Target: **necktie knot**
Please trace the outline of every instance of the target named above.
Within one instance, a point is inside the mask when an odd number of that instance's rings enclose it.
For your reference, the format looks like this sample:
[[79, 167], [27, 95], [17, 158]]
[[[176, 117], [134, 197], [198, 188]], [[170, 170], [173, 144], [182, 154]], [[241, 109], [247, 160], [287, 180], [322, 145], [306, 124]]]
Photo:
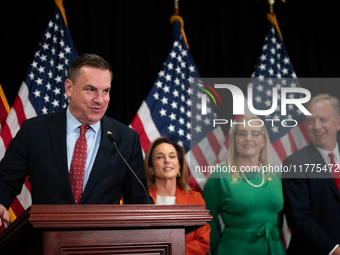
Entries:
[[90, 126], [88, 125], [83, 125], [79, 126], [80, 130], [80, 134], [83, 135], [87, 132], [88, 129], [90, 129]]
[[331, 160], [331, 163], [334, 164], [334, 158], [335, 156], [333, 152], [332, 152], [328, 154]]

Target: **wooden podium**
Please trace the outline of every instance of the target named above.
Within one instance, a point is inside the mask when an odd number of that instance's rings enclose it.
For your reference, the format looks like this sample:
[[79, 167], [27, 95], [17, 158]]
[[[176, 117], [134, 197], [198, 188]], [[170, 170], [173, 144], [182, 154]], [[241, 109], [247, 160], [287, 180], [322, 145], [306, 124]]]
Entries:
[[203, 205], [174, 205], [170, 206], [148, 205], [32, 205], [5, 230], [0, 235], [0, 254], [9, 254], [59, 255], [98, 254], [173, 254], [177, 255], [185, 254], [185, 235], [207, 223], [212, 217]]

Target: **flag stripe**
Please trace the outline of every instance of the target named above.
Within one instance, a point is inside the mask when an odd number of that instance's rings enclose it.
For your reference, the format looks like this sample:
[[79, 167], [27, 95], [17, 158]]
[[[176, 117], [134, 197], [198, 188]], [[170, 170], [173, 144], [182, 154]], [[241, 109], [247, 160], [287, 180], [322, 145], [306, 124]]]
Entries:
[[143, 125], [145, 133], [151, 142], [160, 136], [160, 134], [152, 118], [149, 107], [148, 106], [144, 100], [139, 110], [138, 111], [138, 115], [142, 123], [147, 123], [147, 125]]
[[301, 129], [302, 126], [305, 126], [304, 123], [301, 123], [300, 125], [291, 129], [291, 134], [293, 138], [295, 143], [298, 150], [304, 147], [308, 144], [305, 138], [304, 133], [305, 132], [307, 132]]
[[305, 123], [306, 122], [302, 123], [299, 125], [299, 127], [304, 138], [307, 144], [310, 142], [310, 138], [307, 131]]
[[211, 147], [215, 154], [216, 155], [218, 155], [219, 151], [221, 150], [221, 146], [217, 139], [217, 137], [215, 135], [214, 131], [210, 133], [207, 136], [207, 140], [208, 140]]
[[146, 134], [146, 133], [143, 127], [143, 124], [140, 119], [138, 115], [135, 115], [135, 116], [130, 125], [133, 129], [137, 131], [139, 135], [141, 146], [144, 152], [147, 150], [150, 144], [150, 141]]
[[202, 153], [202, 155], [206, 160], [207, 164], [210, 166], [214, 166], [217, 160], [218, 160], [217, 156], [218, 154], [219, 153], [215, 154], [213, 149], [211, 146], [211, 144], [207, 138], [208, 137], [206, 137], [202, 139], [198, 145], [199, 148]]
[[221, 127], [219, 125], [219, 127], [213, 130], [213, 134], [214, 132], [216, 142], [220, 143], [219, 144], [219, 148], [220, 148], [217, 152], [216, 150], [217, 158], [218, 160], [214, 163], [217, 164], [221, 162], [226, 160], [227, 153], [227, 149], [224, 143], [226, 139], [225, 140], [225, 136]]
[[230, 138], [230, 133], [228, 133], [225, 140], [225, 145], [228, 150], [229, 148], [229, 144], [230, 140], [229, 142]]
[[275, 149], [274, 150], [273, 144], [270, 143], [270, 141], [267, 141], [268, 150], [268, 154], [269, 162], [272, 166], [273, 165], [277, 166], [282, 164], [282, 162], [278, 154]]
[[287, 155], [291, 155], [292, 153], [291, 146], [289, 138], [288, 133], [286, 134], [283, 136], [282, 136], [280, 140], [282, 145], [284, 149], [285, 154], [285, 158]]
[[[195, 170], [197, 169], [193, 168], [191, 169], [190, 170], [190, 175], [189, 173], [190, 178], [189, 180], [189, 184], [191, 188], [198, 191], [202, 191], [206, 180], [206, 175], [208, 175], [208, 173], [204, 173], [201, 171], [197, 171]], [[190, 152], [186, 153], [185, 157], [189, 165], [194, 166], [200, 166], [195, 157], [192, 153], [192, 149]]]
[[272, 145], [274, 149], [279, 157], [282, 163], [284, 160], [287, 156], [286, 151], [285, 153], [285, 149], [281, 141], [282, 140], [277, 140], [276, 142], [272, 143]]
[[[191, 149], [192, 154], [195, 159], [197, 163], [197, 165], [195, 164], [197, 166], [209, 166], [209, 164], [206, 159], [204, 154], [202, 152], [200, 147], [198, 146], [200, 145], [197, 145]], [[192, 166], [192, 162], [190, 162], [191, 167]]]
[[[32, 104], [29, 99], [30, 95], [28, 88], [28, 85], [24, 82], [23, 82], [19, 90], [18, 94], [20, 98], [21, 104], [22, 109], [23, 107], [23, 112], [26, 119], [34, 117], [42, 114], [40, 111], [40, 113], [36, 111], [32, 105]], [[22, 123], [21, 121], [20, 125], [20, 127]]]
[[[9, 144], [12, 139], [11, 131], [7, 123], [7, 121], [3, 126], [1, 132], [1, 139], [3, 142], [3, 146], [4, 144], [5, 149], [7, 149]], [[1, 150], [4, 151], [6, 150]]]
[[291, 131], [288, 133], [289, 142], [291, 147], [291, 152], [294, 153], [298, 150], [296, 145], [295, 142], [294, 138]]
[[285, 244], [285, 247], [288, 247], [289, 244], [291, 239], [291, 231], [288, 226], [287, 221], [285, 215], [283, 218], [283, 226], [282, 231], [284, 239], [283, 243]]
[[17, 198], [22, 206], [25, 210], [32, 204], [31, 198], [30, 191], [27, 187], [25, 183], [22, 188], [22, 189], [21, 193], [17, 196]]
[[11, 220], [11, 221], [14, 220], [22, 214], [25, 210], [25, 209], [21, 203], [20, 202], [17, 196], [12, 203], [11, 206], [12, 214], [10, 214]]
[[215, 134], [216, 140], [219, 144], [220, 146], [220, 150], [222, 150], [225, 145], [224, 146], [225, 136], [221, 127], [222, 126], [218, 126], [217, 128], [213, 130], [214, 134]]
[[21, 126], [23, 121], [26, 119], [27, 119], [25, 115], [24, 108], [22, 104], [21, 98], [18, 95], [15, 101], [14, 100], [13, 109], [15, 110], [17, 118], [19, 125], [20, 126]]
[[5, 146], [4, 141], [0, 135], [0, 160], [4, 157], [5, 151]]
[[29, 176], [26, 176], [24, 184], [29, 192], [31, 192], [31, 185], [29, 181]]

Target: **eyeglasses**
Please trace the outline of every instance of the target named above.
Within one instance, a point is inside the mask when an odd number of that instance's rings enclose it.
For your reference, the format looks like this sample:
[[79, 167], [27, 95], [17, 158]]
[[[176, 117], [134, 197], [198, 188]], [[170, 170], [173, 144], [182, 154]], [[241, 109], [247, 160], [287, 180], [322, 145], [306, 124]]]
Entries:
[[258, 137], [264, 134], [263, 133], [262, 131], [252, 131], [238, 130], [236, 134], [237, 138], [238, 137], [244, 138], [248, 136], [248, 134], [251, 134], [252, 137]]

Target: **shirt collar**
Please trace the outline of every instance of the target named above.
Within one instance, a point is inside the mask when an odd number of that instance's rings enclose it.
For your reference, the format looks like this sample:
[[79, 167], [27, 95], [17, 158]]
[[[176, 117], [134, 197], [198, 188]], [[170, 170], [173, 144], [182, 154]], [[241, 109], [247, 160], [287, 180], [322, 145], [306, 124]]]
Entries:
[[336, 143], [336, 145], [334, 149], [333, 150], [333, 151], [324, 150], [324, 149], [317, 147], [316, 147], [325, 161], [325, 162], [329, 162], [330, 161], [329, 154], [329, 153], [333, 152], [335, 157], [335, 160], [339, 162], [340, 158], [339, 150], [338, 147], [338, 143]]
[[[72, 114], [69, 109], [69, 107], [67, 107], [66, 115], [67, 131], [68, 134], [72, 132], [76, 129], [81, 125], [84, 125], [76, 119]], [[99, 130], [100, 130], [101, 122], [99, 121], [93, 124], [89, 125], [94, 132], [98, 134]]]

